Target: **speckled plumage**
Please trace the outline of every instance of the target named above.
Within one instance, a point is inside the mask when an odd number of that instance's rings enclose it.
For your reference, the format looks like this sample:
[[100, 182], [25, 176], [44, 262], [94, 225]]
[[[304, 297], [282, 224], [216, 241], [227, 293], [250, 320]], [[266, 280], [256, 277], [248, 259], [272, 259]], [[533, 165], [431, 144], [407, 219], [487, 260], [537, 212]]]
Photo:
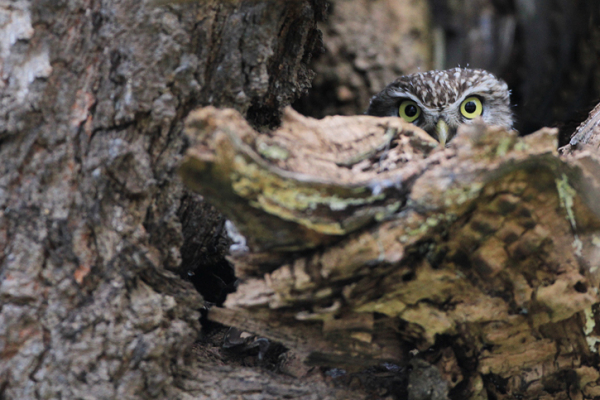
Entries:
[[404, 100], [413, 100], [418, 104], [422, 112], [421, 116], [413, 123], [426, 131], [436, 139], [435, 128], [439, 120], [443, 119], [451, 130], [448, 141], [452, 139], [460, 125], [472, 123], [477, 119], [467, 119], [462, 116], [459, 109], [462, 101], [471, 96], [476, 96], [481, 99], [483, 106], [483, 112], [480, 117], [487, 125], [498, 125], [508, 129], [512, 129], [513, 117], [510, 107], [510, 94], [507, 84], [487, 71], [476, 69], [454, 68], [455, 69], [429, 71], [400, 77], [372, 98], [366, 114], [378, 116], [397, 116], [400, 103]]

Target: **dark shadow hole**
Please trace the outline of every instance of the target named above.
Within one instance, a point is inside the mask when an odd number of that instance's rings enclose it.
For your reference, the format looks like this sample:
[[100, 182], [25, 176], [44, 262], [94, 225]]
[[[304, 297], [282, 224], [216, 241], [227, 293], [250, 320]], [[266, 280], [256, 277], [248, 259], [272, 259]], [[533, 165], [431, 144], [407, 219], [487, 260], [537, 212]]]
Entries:
[[586, 293], [587, 291], [587, 285], [584, 283], [580, 281], [574, 285], [574, 288], [577, 292], [582, 293]]
[[403, 282], [407, 282], [411, 281], [415, 279], [415, 273], [411, 271], [407, 273], [402, 276], [402, 280]]

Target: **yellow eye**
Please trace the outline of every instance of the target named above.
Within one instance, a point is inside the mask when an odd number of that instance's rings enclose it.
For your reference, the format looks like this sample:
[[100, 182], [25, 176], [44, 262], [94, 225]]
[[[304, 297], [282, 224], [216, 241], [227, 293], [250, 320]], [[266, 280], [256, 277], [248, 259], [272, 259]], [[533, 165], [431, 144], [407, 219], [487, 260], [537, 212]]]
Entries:
[[481, 100], [478, 97], [472, 96], [465, 99], [462, 103], [460, 107], [461, 114], [468, 119], [472, 119], [481, 115], [482, 115], [483, 109]]
[[414, 101], [410, 100], [405, 100], [400, 104], [399, 111], [399, 116], [407, 122], [412, 122], [416, 120], [420, 116], [421, 112], [420, 108]]

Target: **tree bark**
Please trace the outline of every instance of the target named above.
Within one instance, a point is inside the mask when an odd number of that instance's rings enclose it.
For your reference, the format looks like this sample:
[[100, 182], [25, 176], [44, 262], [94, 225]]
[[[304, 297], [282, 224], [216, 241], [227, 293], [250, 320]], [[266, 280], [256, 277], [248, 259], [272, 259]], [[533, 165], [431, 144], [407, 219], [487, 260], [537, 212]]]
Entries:
[[600, 226], [599, 183], [600, 159], [590, 151], [560, 158], [557, 151], [557, 130], [547, 128], [526, 137], [482, 125], [463, 126], [448, 148], [440, 148], [425, 132], [394, 117], [330, 117], [317, 121], [286, 110], [281, 128], [266, 136], [256, 133], [236, 111], [206, 108], [188, 116], [187, 131], [193, 143], [181, 167], [185, 183], [220, 206], [248, 238], [250, 252], [234, 254], [232, 259], [243, 282], [226, 300], [225, 309], [211, 308], [208, 318], [279, 341], [293, 350], [309, 364], [354, 370], [387, 362], [398, 366], [408, 377], [408, 399], [594, 398], [600, 394], [600, 375], [597, 364], [599, 336], [598, 325], [598, 230]]
[[323, 51], [312, 59], [310, 66], [315, 70], [316, 74], [311, 90], [292, 106], [303, 114], [318, 118], [328, 115], [352, 115], [363, 114], [368, 107], [370, 98], [399, 76], [429, 69], [433, 66], [432, 61], [432, 40], [429, 8], [427, 0], [345, 0], [332, 1], [327, 19], [318, 24], [323, 33]]
[[[323, 1], [226, 2], [214, 1], [157, 7], [146, 1], [19, 1], [0, 1], [1, 110], [0, 131], [0, 397], [8, 399], [56, 398], [210, 398], [221, 399], [263, 393], [265, 398], [327, 398], [338, 391], [320, 383], [311, 391], [288, 379], [242, 368], [233, 372], [210, 361], [209, 357], [197, 360], [191, 346], [200, 333], [199, 316], [204, 303], [192, 285], [179, 278], [182, 245], [215, 241], [219, 253], [222, 218], [184, 190], [175, 170], [187, 142], [182, 133], [182, 120], [193, 107], [210, 104], [231, 107], [245, 114], [256, 126], [277, 123], [279, 111], [307, 88], [313, 75], [306, 65], [320, 38], [315, 24], [324, 11]], [[205, 210], [204, 230], [186, 229], [183, 237], [180, 217], [193, 208]], [[205, 252], [196, 257], [189, 250], [187, 263], [212, 262]]]

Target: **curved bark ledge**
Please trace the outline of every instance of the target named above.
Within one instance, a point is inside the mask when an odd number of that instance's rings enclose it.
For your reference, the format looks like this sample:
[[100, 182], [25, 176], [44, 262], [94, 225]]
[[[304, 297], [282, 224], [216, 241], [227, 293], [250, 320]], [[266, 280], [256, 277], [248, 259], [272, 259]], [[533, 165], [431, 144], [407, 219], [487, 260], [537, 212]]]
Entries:
[[[197, 145], [190, 149], [181, 169], [182, 175], [189, 186], [211, 199], [230, 215], [240, 226], [254, 248], [281, 250], [301, 250], [321, 245], [366, 225], [374, 219], [382, 219], [396, 212], [406, 200], [404, 187], [427, 165], [419, 161], [435, 148], [436, 142], [423, 132], [406, 126], [398, 118], [376, 119], [365, 116], [351, 119], [340, 117], [326, 118], [323, 123], [302, 117], [290, 108], [285, 111], [281, 128], [272, 136], [258, 135], [238, 113], [232, 110], [218, 111], [212, 107], [195, 111], [190, 117], [186, 128], [191, 139], [197, 141]], [[385, 162], [376, 167], [381, 173], [377, 174], [371, 161], [384, 155], [388, 156]], [[415, 159], [405, 168], [396, 168], [404, 159]], [[399, 140], [393, 141], [402, 130], [406, 133]], [[388, 151], [392, 145], [399, 147]], [[393, 174], [388, 168], [397, 169]]]
[[185, 128], [193, 143], [180, 168], [185, 183], [208, 198], [234, 220], [240, 232], [248, 236], [251, 252], [231, 256], [238, 275], [245, 279], [236, 292], [228, 296], [224, 309], [211, 309], [208, 318], [281, 341], [311, 363], [332, 366], [356, 367], [389, 360], [405, 367], [415, 353], [438, 368], [452, 398], [563, 398], [591, 398], [600, 395], [600, 376], [597, 366], [600, 331], [597, 324], [600, 249], [599, 158], [586, 151], [560, 159], [556, 150], [556, 130], [545, 129], [525, 137], [481, 125], [464, 127], [448, 148], [440, 149], [425, 133], [394, 118], [340, 117], [312, 120], [287, 109], [280, 129], [268, 135], [257, 134], [234, 111], [205, 108], [190, 114]]

